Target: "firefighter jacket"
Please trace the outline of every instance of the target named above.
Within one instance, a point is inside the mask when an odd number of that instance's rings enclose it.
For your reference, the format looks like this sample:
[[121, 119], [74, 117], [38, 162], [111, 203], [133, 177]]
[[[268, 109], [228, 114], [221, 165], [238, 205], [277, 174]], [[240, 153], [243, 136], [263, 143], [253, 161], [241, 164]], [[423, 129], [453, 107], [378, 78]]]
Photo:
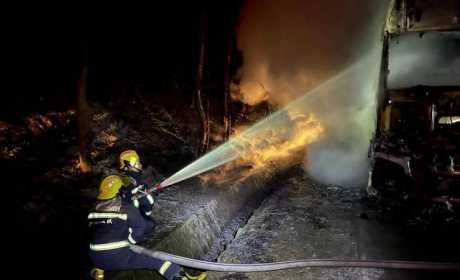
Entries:
[[130, 203], [124, 202], [121, 197], [117, 196], [117, 197], [108, 201], [102, 201], [97, 203], [93, 211], [89, 213], [88, 217], [90, 236], [90, 250], [95, 251], [104, 251], [127, 247], [131, 244], [135, 244], [143, 239], [145, 232], [150, 229], [146, 228], [154, 226], [149, 224], [135, 207]]

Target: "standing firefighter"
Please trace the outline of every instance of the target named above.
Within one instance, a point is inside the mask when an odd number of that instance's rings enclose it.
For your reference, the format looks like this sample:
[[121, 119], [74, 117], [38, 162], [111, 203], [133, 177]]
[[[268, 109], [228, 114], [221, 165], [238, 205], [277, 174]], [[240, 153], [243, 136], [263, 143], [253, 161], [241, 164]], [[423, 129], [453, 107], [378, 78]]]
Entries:
[[[135, 253], [129, 249], [129, 245], [142, 241], [145, 233], [149, 231], [153, 230], [153, 221], [146, 218], [151, 210], [152, 198], [143, 198], [147, 201], [142, 200], [138, 201], [132, 199], [132, 194], [142, 191], [142, 185], [134, 184], [125, 185], [121, 176], [112, 175], [107, 177], [101, 182], [98, 196], [98, 200], [93, 210], [88, 216], [89, 224], [89, 228], [91, 235], [89, 255], [97, 269], [93, 270], [92, 274], [94, 278], [103, 279], [103, 270], [131, 270], [142, 269], [157, 270], [165, 279], [179, 279], [183, 280], [192, 279], [196, 279], [201, 280], [206, 278], [206, 273], [202, 273], [196, 276], [192, 276], [187, 273], [178, 265], [168, 261], [164, 261]], [[120, 156], [120, 160], [128, 155], [136, 154], [137, 162], [128, 160], [130, 167], [135, 168], [139, 174], [142, 167], [140, 163], [139, 158], [134, 151], [126, 151]], [[131, 170], [126, 169], [124, 176], [129, 177]], [[121, 167], [125, 169], [126, 164]]]

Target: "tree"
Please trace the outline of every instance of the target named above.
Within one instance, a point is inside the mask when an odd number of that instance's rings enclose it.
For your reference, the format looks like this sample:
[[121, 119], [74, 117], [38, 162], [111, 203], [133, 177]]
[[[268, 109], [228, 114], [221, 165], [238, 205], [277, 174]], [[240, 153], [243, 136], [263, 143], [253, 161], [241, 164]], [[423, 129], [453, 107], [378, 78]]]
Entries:
[[80, 77], [78, 84], [77, 101], [77, 121], [78, 131], [79, 153], [79, 167], [81, 171], [85, 173], [91, 171], [91, 167], [88, 160], [89, 156], [88, 153], [88, 149], [90, 142], [89, 110], [89, 107], [87, 101], [87, 86], [88, 72], [87, 51], [87, 47], [85, 44], [84, 49], [84, 60], [83, 64], [81, 68]]
[[227, 140], [229, 139], [231, 132], [232, 119], [231, 118], [231, 108], [230, 85], [230, 68], [232, 49], [233, 39], [232, 41], [233, 33], [233, 29], [230, 23], [227, 32], [227, 44], [225, 61], [224, 70], [224, 117], [223, 121], [224, 123], [224, 139]]
[[206, 97], [206, 106], [203, 105], [203, 70], [204, 66], [205, 44], [205, 37], [207, 25], [207, 17], [205, 11], [203, 11], [201, 17], [200, 45], [199, 61], [197, 68], [196, 85], [195, 106], [197, 110], [199, 116], [201, 128], [201, 139], [198, 150], [197, 148], [198, 155], [203, 154], [208, 150], [209, 144], [209, 136], [210, 132], [209, 119], [209, 99], [210, 98]]

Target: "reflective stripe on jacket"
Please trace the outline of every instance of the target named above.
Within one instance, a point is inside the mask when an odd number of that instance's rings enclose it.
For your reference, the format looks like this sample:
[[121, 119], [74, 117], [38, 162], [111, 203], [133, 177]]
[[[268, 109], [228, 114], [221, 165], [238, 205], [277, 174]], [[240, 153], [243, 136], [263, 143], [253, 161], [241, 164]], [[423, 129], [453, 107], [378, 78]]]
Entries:
[[146, 227], [146, 223], [139, 211], [130, 203], [122, 202], [122, 207], [120, 208], [120, 212], [104, 212], [100, 210], [89, 213], [88, 217], [90, 236], [90, 249], [94, 251], [102, 251], [118, 249], [129, 246], [129, 244], [135, 244], [143, 239]]

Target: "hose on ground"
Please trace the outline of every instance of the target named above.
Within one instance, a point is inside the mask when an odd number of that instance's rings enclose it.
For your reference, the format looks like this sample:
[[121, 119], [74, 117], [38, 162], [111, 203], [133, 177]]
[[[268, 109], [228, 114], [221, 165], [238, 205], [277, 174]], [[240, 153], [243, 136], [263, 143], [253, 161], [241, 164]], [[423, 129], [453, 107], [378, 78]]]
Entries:
[[209, 271], [232, 272], [263, 272], [296, 268], [317, 267], [349, 267], [370, 268], [393, 269], [428, 270], [460, 270], [460, 263], [425, 262], [419, 261], [406, 261], [384, 260], [346, 260], [324, 259], [308, 259], [289, 261], [271, 263], [243, 264], [217, 263], [188, 258], [167, 253], [166, 252], [150, 250], [137, 245], [131, 245], [130, 249], [136, 253], [165, 261], [169, 261], [179, 265], [195, 269]]

